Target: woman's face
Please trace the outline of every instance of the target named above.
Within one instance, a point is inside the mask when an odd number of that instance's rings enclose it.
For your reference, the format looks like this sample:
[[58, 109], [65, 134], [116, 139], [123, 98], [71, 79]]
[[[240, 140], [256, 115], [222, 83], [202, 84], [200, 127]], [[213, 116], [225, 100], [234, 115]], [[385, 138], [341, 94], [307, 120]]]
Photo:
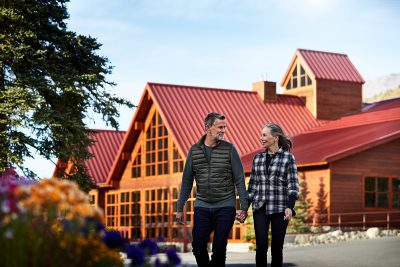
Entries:
[[278, 140], [278, 136], [275, 137], [271, 135], [271, 129], [267, 127], [264, 127], [261, 132], [261, 138], [260, 140], [263, 147], [267, 149], [271, 146], [275, 144]]

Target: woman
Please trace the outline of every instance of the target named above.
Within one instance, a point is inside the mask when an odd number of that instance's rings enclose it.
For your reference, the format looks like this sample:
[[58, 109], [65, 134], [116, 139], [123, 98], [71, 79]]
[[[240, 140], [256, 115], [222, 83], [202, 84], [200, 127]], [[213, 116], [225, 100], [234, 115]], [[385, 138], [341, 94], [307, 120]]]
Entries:
[[293, 209], [298, 196], [299, 186], [297, 174], [297, 169], [294, 157], [290, 152], [292, 147], [292, 143], [288, 137], [284, 134], [282, 129], [278, 124], [270, 123], [263, 127], [261, 133], [261, 143], [265, 150], [255, 155], [252, 166], [252, 170], [248, 187], [248, 194], [249, 202], [252, 202], [254, 226], [256, 239], [256, 266], [267, 266], [268, 234], [270, 223], [271, 225], [271, 253], [272, 259], [271, 266], [282, 266], [283, 258], [283, 245], [288, 223], [295, 214]]

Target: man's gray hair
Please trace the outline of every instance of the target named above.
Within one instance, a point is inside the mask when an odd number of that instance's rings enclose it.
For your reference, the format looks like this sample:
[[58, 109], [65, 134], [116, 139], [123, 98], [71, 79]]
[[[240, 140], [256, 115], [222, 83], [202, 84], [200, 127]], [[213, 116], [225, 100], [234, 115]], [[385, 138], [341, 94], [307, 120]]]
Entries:
[[218, 112], [212, 112], [208, 114], [207, 114], [204, 120], [204, 124], [206, 129], [208, 128], [206, 127], [211, 127], [214, 123], [216, 119], [225, 120], [225, 115], [217, 113]]

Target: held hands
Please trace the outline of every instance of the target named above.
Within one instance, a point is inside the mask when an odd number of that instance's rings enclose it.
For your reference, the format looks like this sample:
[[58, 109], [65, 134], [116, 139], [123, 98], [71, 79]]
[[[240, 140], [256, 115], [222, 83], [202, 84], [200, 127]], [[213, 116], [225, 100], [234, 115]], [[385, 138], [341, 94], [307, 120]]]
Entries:
[[176, 215], [176, 220], [178, 223], [179, 224], [183, 225], [184, 223], [184, 213], [182, 212], [177, 212]]
[[284, 212], [285, 216], [284, 214], [284, 220], [290, 221], [292, 218], [292, 210], [290, 208], [286, 208]]
[[246, 219], [248, 215], [247, 211], [241, 210], [237, 210], [236, 213], [235, 219], [239, 221], [240, 223], [244, 223], [244, 222]]

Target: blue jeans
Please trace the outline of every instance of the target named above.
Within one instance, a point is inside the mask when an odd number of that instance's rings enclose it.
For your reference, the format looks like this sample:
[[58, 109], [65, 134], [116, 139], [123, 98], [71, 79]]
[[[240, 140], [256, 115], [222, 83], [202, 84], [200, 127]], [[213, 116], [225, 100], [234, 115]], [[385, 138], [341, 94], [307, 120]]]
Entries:
[[[193, 253], [196, 259], [197, 265], [200, 267], [216, 266], [221, 267], [225, 266], [227, 241], [235, 219], [236, 209], [235, 207], [209, 208], [195, 207], [194, 212], [194, 224], [192, 232], [193, 240], [192, 245], [193, 249]], [[213, 253], [210, 260], [208, 255], [207, 246], [210, 236], [212, 232], [214, 232], [212, 248]]]
[[258, 210], [253, 212], [254, 227], [256, 240], [256, 267], [267, 267], [268, 236], [269, 226], [271, 223], [271, 233], [272, 237], [271, 242], [271, 260], [272, 258], [271, 267], [281, 267], [283, 263], [283, 247], [286, 230], [288, 225], [288, 221], [283, 219], [284, 217], [284, 212], [266, 215], [266, 208], [265, 204]]

